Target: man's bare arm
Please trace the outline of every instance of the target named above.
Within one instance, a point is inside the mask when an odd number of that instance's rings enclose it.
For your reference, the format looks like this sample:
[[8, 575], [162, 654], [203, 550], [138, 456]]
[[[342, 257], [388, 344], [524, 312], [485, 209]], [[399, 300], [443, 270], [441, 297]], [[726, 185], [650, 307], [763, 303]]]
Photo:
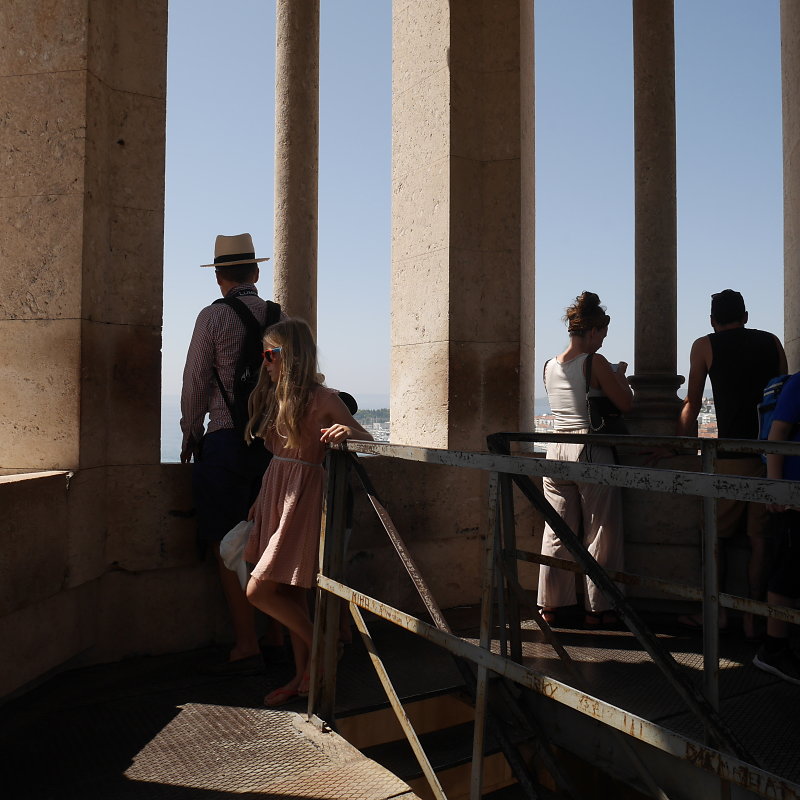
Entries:
[[698, 339], [693, 343], [690, 356], [690, 370], [687, 393], [679, 418], [677, 433], [680, 436], [693, 436], [697, 434], [697, 418], [702, 406], [702, 396], [711, 361], [711, 350], [709, 337], [705, 336]]

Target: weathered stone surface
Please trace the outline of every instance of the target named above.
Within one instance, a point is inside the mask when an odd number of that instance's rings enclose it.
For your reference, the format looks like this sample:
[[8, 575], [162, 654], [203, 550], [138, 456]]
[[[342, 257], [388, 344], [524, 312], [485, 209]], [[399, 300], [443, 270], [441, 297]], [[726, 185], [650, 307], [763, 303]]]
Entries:
[[210, 644], [224, 635], [219, 628], [219, 603], [221, 598], [215, 566], [210, 561], [185, 568], [165, 569], [136, 573], [117, 571], [107, 573], [101, 581], [103, 603], [96, 609], [97, 623], [97, 640], [90, 657], [96, 662], [111, 661], [137, 654], [154, 654], [187, 650]]
[[0, 192], [3, 197], [76, 194], [83, 193], [83, 184], [86, 125], [86, 76], [78, 71], [52, 74], [0, 77], [0, 92], [5, 103], [0, 118], [0, 162], [4, 164], [4, 180]]
[[62, 592], [26, 606], [19, 611], [0, 617], [0, 635], [4, 656], [0, 661], [0, 697], [5, 697], [88, 650], [95, 643], [96, 609], [100, 606], [97, 581], [70, 591]]
[[109, 3], [105, 0], [89, 0], [88, 35], [88, 68], [91, 73], [116, 90], [164, 99], [166, 95], [167, 16], [167, 0], [139, 0], [135, 2]]
[[[0, 478], [0, 507], [3, 511], [0, 523], [0, 547], [4, 556], [0, 559], [0, 618], [59, 593], [63, 588], [67, 572], [68, 552], [67, 474], [57, 473], [42, 477], [31, 477], [24, 479]], [[3, 651], [10, 652], [6, 647], [3, 642]]]
[[79, 430], [77, 426], [80, 392], [80, 320], [11, 320], [3, 322], [3, 334], [0, 338], [0, 376], [4, 389], [0, 396], [0, 467], [15, 469], [35, 470], [75, 468], [78, 463], [78, 444]]
[[33, 14], [31, 4], [25, 0], [7, 0], [0, 8], [0, 27], [3, 31], [3, 37], [0, 43], [0, 75], [20, 75], [74, 71], [86, 69], [87, 34], [85, 21], [87, 0], [38, 0]]
[[73, 319], [80, 316], [82, 283], [80, 269], [83, 240], [81, 228], [74, 223], [81, 213], [84, 198], [77, 194], [0, 198], [0, 262], [13, 266], [15, 278], [4, 282], [4, 291], [0, 297], [0, 320]]
[[514, 340], [503, 342], [451, 342], [449, 350], [449, 429], [448, 448], [463, 450], [487, 450], [486, 435], [503, 430], [513, 430], [517, 428], [519, 404], [519, 389], [518, 378], [519, 350], [518, 342]]
[[92, 201], [86, 204], [87, 229], [85, 240], [83, 310], [84, 318], [101, 323], [161, 327], [162, 320], [163, 258], [163, 217], [159, 212], [107, 205]]
[[[507, 251], [496, 252], [465, 250], [450, 251], [451, 284], [451, 307], [458, 310], [448, 318], [450, 335], [454, 341], [515, 342], [519, 336], [519, 305], [509, 300], [519, 296], [519, 260], [515, 253]], [[493, 280], [486, 280], [485, 275], [491, 275]], [[475, 321], [481, 318], [480, 327]]]
[[[392, 442], [398, 444], [421, 444], [432, 447], [446, 447], [448, 435], [448, 369], [447, 362], [448, 346], [446, 341], [393, 347], [391, 380], [392, 392]], [[394, 402], [402, 396], [402, 402]]]
[[289, 0], [277, 0], [275, 8], [276, 24], [275, 161], [274, 272], [274, 297], [288, 314], [305, 319], [316, 333], [317, 315], [318, 167], [319, 153], [319, 1], [296, 3]]
[[[474, 471], [377, 457], [363, 460], [363, 464], [436, 600], [443, 608], [478, 601], [483, 548], [482, 532], [488, 517], [487, 494], [487, 475]], [[418, 611], [423, 606], [373, 510], [360, 491], [356, 491], [353, 532], [348, 550], [346, 576], [358, 590], [403, 609]], [[538, 551], [542, 528], [541, 519], [531, 513], [520, 496], [516, 495], [517, 539], [519, 548]]]
[[440, 71], [447, 71], [450, 41], [448, 16], [450, 4], [444, 0], [430, 0], [424, 3], [393, 3], [393, 35], [392, 94], [395, 99], [409, 92], [414, 93], [423, 82]]
[[415, 171], [393, 181], [392, 190], [393, 215], [392, 220], [392, 259], [395, 264], [411, 258], [445, 248], [449, 245], [450, 171], [448, 160], [444, 159], [431, 165], [425, 170]]
[[108, 510], [106, 553], [109, 565], [113, 568], [131, 572], [165, 569], [195, 565], [197, 558], [195, 517], [189, 515], [193, 508], [190, 480], [191, 467], [176, 464], [164, 465], [156, 464], [147, 466], [108, 467], [108, 495], [111, 500]]
[[[521, 202], [520, 185], [520, 3], [506, 1], [463, 5], [414, 3], [394, 9], [392, 241], [394, 313], [392, 319], [392, 439], [397, 433], [405, 443], [438, 446], [477, 446], [486, 431], [519, 425], [519, 358]], [[491, 343], [506, 342], [489, 360], [461, 348], [463, 343]], [[500, 403], [481, 385], [474, 391], [474, 374], [491, 374], [492, 390], [502, 386]], [[432, 363], [431, 358], [446, 359], [446, 370]], [[512, 414], [508, 413], [508, 393], [514, 393]], [[421, 260], [446, 249], [446, 256]], [[448, 348], [434, 348], [437, 342], [448, 342]], [[424, 294], [414, 279], [424, 281]], [[466, 363], [477, 356], [481, 364]]]
[[157, 464], [160, 460], [160, 330], [156, 328], [82, 322], [82, 348], [81, 447], [81, 468], [108, 464]]
[[[392, 177], [394, 181], [405, 178], [411, 173], [448, 157], [450, 153], [451, 138], [449, 128], [449, 121], [451, 112], [449, 71], [442, 68], [416, 85], [412, 91], [394, 96], [392, 114], [393, 119], [392, 138]], [[472, 131], [476, 127], [473, 120]]]
[[64, 589], [71, 589], [96, 580], [108, 570], [107, 546], [108, 528], [108, 510], [116, 506], [119, 499], [109, 492], [108, 474], [105, 468], [75, 471], [68, 482], [67, 501], [67, 527], [66, 532], [67, 560], [64, 572]]
[[414, 345], [420, 343], [432, 343], [445, 341], [448, 337], [451, 322], [448, 315], [448, 306], [441, 302], [440, 293], [449, 281], [449, 250], [441, 249], [429, 253], [413, 257], [401, 262], [396, 262], [392, 274], [392, 299], [391, 312], [393, 323], [391, 327], [392, 345]]
[[789, 369], [792, 373], [800, 369], [800, 307], [796, 301], [800, 288], [800, 107], [798, 101], [800, 80], [800, 6], [791, 0], [781, 0], [780, 8], [781, 22], [781, 52], [784, 202], [784, 337]]

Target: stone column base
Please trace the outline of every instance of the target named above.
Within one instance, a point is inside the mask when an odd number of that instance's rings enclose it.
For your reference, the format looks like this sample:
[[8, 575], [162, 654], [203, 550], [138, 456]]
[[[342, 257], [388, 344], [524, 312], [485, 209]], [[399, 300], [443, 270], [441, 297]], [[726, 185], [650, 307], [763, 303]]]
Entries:
[[682, 402], [675, 392], [684, 382], [684, 376], [666, 373], [643, 373], [631, 376], [630, 382], [635, 394], [633, 411], [625, 417], [631, 434], [650, 435], [675, 435]]

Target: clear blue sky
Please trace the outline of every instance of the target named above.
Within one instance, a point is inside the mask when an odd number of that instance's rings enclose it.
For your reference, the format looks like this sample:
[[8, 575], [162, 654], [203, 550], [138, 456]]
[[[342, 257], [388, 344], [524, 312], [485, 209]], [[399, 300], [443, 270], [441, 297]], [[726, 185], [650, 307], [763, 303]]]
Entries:
[[[782, 208], [779, 19], [778, 0], [676, 0], [676, 25], [679, 249], [678, 296], [678, 371], [685, 375], [691, 341], [708, 331], [709, 295], [730, 286], [744, 292], [753, 325], [782, 334]], [[599, 293], [614, 320], [603, 352], [611, 359], [633, 361], [633, 138], [631, 0], [625, 0], [536, 0], [537, 162], [537, 367], [566, 344], [561, 316], [570, 299], [585, 288]], [[197, 266], [211, 261], [216, 233], [252, 232], [259, 255], [272, 256], [274, 109], [274, 3], [263, 0], [170, 0], [164, 332], [164, 393], [178, 394], [184, 355], [197, 311], [217, 296], [212, 273]], [[319, 339], [321, 364], [330, 384], [362, 397], [389, 394], [391, 78], [391, 0], [326, 0], [322, 1], [320, 126]], [[271, 262], [265, 264], [260, 285], [263, 295], [271, 296]]]

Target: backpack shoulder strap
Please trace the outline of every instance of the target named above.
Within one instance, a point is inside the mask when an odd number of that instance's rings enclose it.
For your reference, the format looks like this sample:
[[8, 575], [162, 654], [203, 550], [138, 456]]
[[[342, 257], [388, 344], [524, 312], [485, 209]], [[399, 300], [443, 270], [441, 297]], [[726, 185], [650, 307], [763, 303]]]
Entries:
[[235, 297], [225, 297], [214, 301], [214, 304], [225, 304], [236, 312], [246, 329], [248, 336], [252, 336], [261, 337], [261, 327], [258, 321], [244, 302]]
[[[222, 297], [212, 303], [215, 304], [224, 304], [231, 308], [239, 317], [245, 328], [247, 338], [261, 340], [262, 331], [261, 326], [248, 307], [242, 301], [235, 297]], [[233, 404], [222, 382], [217, 369], [214, 367], [213, 373], [223, 399], [228, 410], [233, 418], [234, 412]], [[245, 351], [243, 347], [242, 354]]]
[[594, 353], [589, 353], [586, 358], [585, 363], [585, 373], [586, 393], [588, 394], [590, 387], [591, 379], [592, 361]]

